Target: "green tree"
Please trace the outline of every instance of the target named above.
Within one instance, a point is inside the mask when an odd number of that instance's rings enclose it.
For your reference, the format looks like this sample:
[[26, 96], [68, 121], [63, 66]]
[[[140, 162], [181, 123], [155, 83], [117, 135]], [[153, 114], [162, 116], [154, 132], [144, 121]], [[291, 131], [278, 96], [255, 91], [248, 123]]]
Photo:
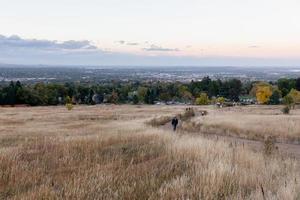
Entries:
[[278, 83], [278, 87], [281, 92], [282, 92], [282, 96], [286, 96], [290, 91], [292, 89], [296, 87], [296, 81], [293, 79], [289, 79], [283, 78], [285, 79], [279, 79], [277, 85]]
[[290, 108], [292, 108], [294, 104], [294, 100], [292, 96], [288, 95], [286, 95], [283, 99], [283, 103]]
[[179, 88], [179, 92], [180, 98], [181, 99], [185, 102], [186, 102], [186, 103], [191, 101], [193, 100], [193, 96], [191, 92], [189, 92], [189, 88], [187, 86], [183, 85], [182, 84]]
[[293, 102], [296, 104], [300, 104], [300, 91], [295, 90], [297, 89], [293, 89], [289, 92], [288, 96], [291, 96], [293, 98]]
[[269, 102], [268, 103], [272, 105], [276, 105], [280, 104], [281, 94], [281, 92], [277, 89], [275, 89], [269, 99]]
[[6, 104], [11, 105], [15, 105], [16, 103], [16, 89], [15, 85], [13, 81], [11, 81], [8, 87], [4, 88], [5, 100]]
[[220, 95], [233, 101], [239, 101], [239, 97], [242, 91], [242, 84], [240, 80], [234, 79], [230, 79], [232, 80], [225, 81], [220, 87]]
[[141, 102], [145, 102], [145, 98], [148, 90], [146, 87], [139, 86], [137, 91], [139, 100]]
[[139, 99], [137, 95], [135, 93], [132, 98], [133, 104], [138, 104], [139, 103]]
[[147, 90], [144, 101], [146, 104], [154, 104], [155, 98], [154, 91], [151, 89], [147, 89]]
[[220, 80], [216, 80], [218, 81], [211, 81], [209, 84], [208, 91], [208, 95], [209, 97], [216, 96], [219, 94], [219, 89], [220, 91], [221, 84]]
[[295, 86], [296, 90], [300, 91], [300, 77], [296, 79], [296, 81]]

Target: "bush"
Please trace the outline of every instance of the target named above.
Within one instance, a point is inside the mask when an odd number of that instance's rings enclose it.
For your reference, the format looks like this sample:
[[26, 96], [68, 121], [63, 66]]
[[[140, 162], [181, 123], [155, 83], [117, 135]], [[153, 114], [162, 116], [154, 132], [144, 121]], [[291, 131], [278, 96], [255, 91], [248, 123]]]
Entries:
[[268, 136], [265, 141], [264, 144], [264, 152], [266, 155], [270, 155], [274, 153], [274, 151], [278, 148], [275, 145], [275, 138], [272, 136]]
[[182, 114], [180, 114], [179, 118], [183, 121], [185, 121], [195, 116], [195, 112], [193, 108], [186, 108], [185, 112]]
[[66, 105], [65, 105], [68, 111], [69, 109], [69, 111], [72, 110], [74, 107], [74, 105], [70, 103], [66, 103]]
[[282, 110], [283, 114], [289, 114], [290, 112], [290, 107], [289, 106], [285, 106]]
[[65, 103], [68, 104], [72, 104], [72, 98], [71, 100], [70, 96], [67, 96], [65, 99]]

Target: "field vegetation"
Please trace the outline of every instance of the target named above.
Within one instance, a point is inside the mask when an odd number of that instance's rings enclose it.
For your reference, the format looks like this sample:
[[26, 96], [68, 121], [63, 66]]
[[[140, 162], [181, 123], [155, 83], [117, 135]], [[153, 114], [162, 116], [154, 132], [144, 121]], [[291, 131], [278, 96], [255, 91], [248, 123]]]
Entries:
[[186, 130], [193, 130], [200, 133], [226, 135], [261, 141], [265, 140], [269, 135], [275, 138], [277, 142], [282, 142], [300, 144], [300, 111], [297, 109], [291, 111], [290, 115], [284, 115], [281, 111], [282, 106], [249, 106], [247, 107], [235, 107], [219, 109], [210, 109], [213, 107], [208, 107], [209, 115], [204, 117], [200, 116], [195, 117], [191, 121], [184, 123], [182, 128]]
[[[0, 117], [0, 199], [300, 199], [300, 174], [298, 160], [285, 155], [280, 152], [266, 153], [264, 149], [253, 150], [243, 145], [234, 145], [226, 141], [203, 137], [200, 129], [198, 134], [189, 134], [185, 130], [175, 133], [167, 127], [167, 119], [160, 125], [152, 126], [146, 123], [155, 118], [175, 116], [184, 113], [186, 108], [182, 106], [123, 106], [108, 105], [104, 106], [76, 106], [70, 111], [63, 106], [49, 107], [1, 108]], [[211, 127], [213, 123], [221, 127], [223, 131], [234, 125], [237, 130], [247, 130], [261, 135], [272, 134], [278, 138], [293, 137], [298, 137], [300, 128], [296, 122], [300, 116], [297, 111], [293, 110], [290, 116], [280, 114], [277, 108], [267, 106], [256, 108], [252, 107], [219, 109], [210, 107], [200, 108], [207, 110], [207, 116], [197, 116], [197, 108], [194, 117], [187, 119], [184, 123], [199, 122]]]

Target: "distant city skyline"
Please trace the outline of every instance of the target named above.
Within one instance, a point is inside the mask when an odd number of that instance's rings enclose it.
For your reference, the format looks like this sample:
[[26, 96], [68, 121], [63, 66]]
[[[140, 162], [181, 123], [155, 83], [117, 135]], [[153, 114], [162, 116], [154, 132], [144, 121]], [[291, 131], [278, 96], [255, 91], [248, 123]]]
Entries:
[[43, 1], [35, 0], [20, 1], [14, 0], [0, 0], [0, 63], [26, 64], [65, 65], [121, 65], [160, 66], [164, 65], [175, 66], [185, 65], [194, 66], [300, 66], [300, 11], [300, 0], [295, 0], [195, 0], [162, 0], [88, 0], [84, 1], [76, 0], [47, 0]]

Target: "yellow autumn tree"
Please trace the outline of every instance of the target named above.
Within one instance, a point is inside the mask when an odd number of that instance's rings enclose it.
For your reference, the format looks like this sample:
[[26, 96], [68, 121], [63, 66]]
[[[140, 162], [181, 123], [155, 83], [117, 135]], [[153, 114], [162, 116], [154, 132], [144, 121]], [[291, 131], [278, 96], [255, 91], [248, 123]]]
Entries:
[[259, 104], [263, 104], [268, 103], [270, 98], [272, 95], [272, 86], [268, 85], [257, 85], [256, 88], [256, 98]]

